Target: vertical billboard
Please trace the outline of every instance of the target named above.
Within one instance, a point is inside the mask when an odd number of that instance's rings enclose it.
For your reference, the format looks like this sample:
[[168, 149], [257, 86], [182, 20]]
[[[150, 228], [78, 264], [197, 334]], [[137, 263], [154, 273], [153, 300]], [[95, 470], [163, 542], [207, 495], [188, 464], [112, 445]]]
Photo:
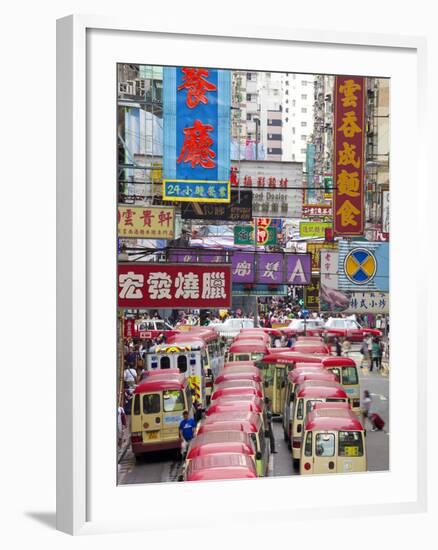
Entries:
[[167, 68], [163, 70], [164, 126], [163, 184], [163, 199], [175, 201], [230, 202], [230, 124], [231, 102], [231, 71], [202, 68], [189, 67]]
[[362, 235], [364, 231], [364, 171], [365, 117], [364, 113], [365, 105], [365, 77], [337, 76], [335, 80], [334, 127], [334, 159], [333, 164], [334, 186], [333, 203], [334, 231], [335, 235], [350, 236]]

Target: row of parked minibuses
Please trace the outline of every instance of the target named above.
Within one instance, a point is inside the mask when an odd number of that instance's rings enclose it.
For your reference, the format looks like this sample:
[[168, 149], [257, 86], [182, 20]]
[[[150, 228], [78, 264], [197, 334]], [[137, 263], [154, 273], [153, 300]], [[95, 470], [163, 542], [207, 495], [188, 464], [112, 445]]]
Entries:
[[131, 444], [133, 452], [136, 457], [148, 452], [170, 449], [180, 450], [179, 427], [184, 409], [192, 416], [195, 408], [205, 409], [210, 401], [214, 376], [222, 369], [224, 357], [224, 346], [221, 339], [214, 330], [194, 326], [190, 331], [172, 335], [165, 344], [154, 346], [148, 353], [146, 359], [146, 374], [134, 391], [131, 415]]
[[264, 398], [270, 398], [273, 412], [282, 418], [285, 439], [288, 443], [294, 463], [302, 474], [362, 471], [366, 469], [365, 433], [355, 413], [360, 411], [359, 383], [355, 362], [350, 358], [330, 356], [330, 351], [320, 339], [315, 337], [299, 337], [293, 348], [272, 348], [271, 336], [262, 329], [244, 329], [233, 341], [226, 354], [226, 363], [213, 355], [224, 351], [220, 339], [207, 329], [196, 329], [189, 335], [176, 335], [164, 345], [150, 351], [147, 378], [135, 389], [132, 419], [132, 447], [135, 454], [161, 449], [180, 448], [178, 428], [184, 410], [193, 411], [192, 404], [195, 400], [206, 413], [188, 450], [181, 477], [188, 481], [214, 479], [253, 478], [267, 475], [269, 462], [269, 435]]

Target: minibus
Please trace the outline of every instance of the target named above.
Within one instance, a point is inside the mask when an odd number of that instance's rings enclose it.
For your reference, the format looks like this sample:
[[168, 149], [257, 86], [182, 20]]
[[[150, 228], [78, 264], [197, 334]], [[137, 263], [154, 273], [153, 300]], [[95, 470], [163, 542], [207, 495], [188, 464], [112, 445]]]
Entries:
[[246, 393], [253, 393], [261, 398], [264, 396], [263, 393], [262, 385], [258, 382], [251, 380], [237, 380], [232, 380], [224, 381], [220, 384], [216, 384], [211, 398], [211, 402], [214, 403], [215, 400], [222, 395], [231, 395], [235, 394], [238, 395], [243, 389], [252, 390]]
[[215, 381], [216, 385], [228, 380], [246, 379], [250, 379], [255, 381], [259, 383], [262, 382], [262, 375], [261, 371], [257, 367], [247, 366], [239, 366], [235, 367], [231, 367], [222, 369], [219, 373]]
[[352, 410], [357, 414], [359, 414], [361, 410], [360, 403], [360, 388], [358, 371], [356, 364], [352, 358], [348, 357], [343, 357], [334, 356], [326, 358], [322, 358], [321, 361], [322, 366], [336, 375], [338, 381], [343, 387], [349, 398]]
[[289, 350], [293, 352], [298, 352], [308, 354], [325, 354], [330, 355], [331, 349], [326, 344], [318, 342], [312, 341], [297, 341]]
[[267, 432], [260, 416], [254, 413], [233, 410], [228, 412], [214, 414], [203, 419], [198, 430], [199, 435], [210, 432], [219, 431], [242, 431], [249, 434], [256, 450], [256, 467], [258, 476], [267, 476], [269, 464], [269, 446], [266, 440]]
[[341, 385], [336, 382], [326, 381], [305, 381], [295, 389], [295, 394], [292, 412], [291, 443], [294, 465], [298, 464], [301, 453], [301, 447], [303, 431], [303, 425], [306, 416], [312, 409], [313, 404], [317, 402], [343, 402], [348, 403], [348, 397]]
[[188, 411], [191, 417], [193, 413], [191, 390], [185, 376], [174, 372], [166, 371], [162, 374], [156, 373], [147, 376], [134, 390], [131, 417], [131, 441], [132, 451], [136, 458], [143, 453], [168, 449], [180, 449], [179, 425], [183, 418], [183, 411]]
[[187, 469], [185, 475], [185, 481], [192, 481], [223, 480], [234, 479], [255, 479], [257, 475], [255, 463], [252, 457], [244, 454], [228, 454], [220, 453], [196, 458], [192, 460]]
[[300, 474], [316, 474], [361, 472], [367, 470], [367, 461], [365, 432], [356, 414], [344, 408], [316, 408], [307, 415], [304, 427], [303, 443], [301, 453]]
[[242, 340], [237, 341], [236, 343], [232, 343], [229, 349], [227, 359], [228, 362], [237, 361], [257, 361], [261, 359], [269, 353], [270, 349], [267, 344], [261, 341], [251, 340]]
[[296, 386], [308, 380], [331, 381], [336, 381], [336, 378], [334, 374], [329, 372], [317, 363], [311, 363], [307, 364], [300, 364], [301, 366], [297, 365], [295, 369], [289, 372], [286, 387], [284, 407], [282, 423], [283, 423], [284, 437], [285, 441], [287, 441], [289, 446], [291, 441], [294, 398]]

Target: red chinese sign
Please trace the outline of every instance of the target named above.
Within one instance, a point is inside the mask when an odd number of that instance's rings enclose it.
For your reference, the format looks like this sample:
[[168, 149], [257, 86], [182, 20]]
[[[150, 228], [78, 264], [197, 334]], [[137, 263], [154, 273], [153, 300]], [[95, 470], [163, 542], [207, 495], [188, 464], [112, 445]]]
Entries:
[[210, 148], [213, 144], [213, 139], [209, 136], [209, 132], [213, 131], [213, 126], [208, 124], [204, 124], [199, 120], [195, 120], [193, 127], [188, 127], [183, 130], [185, 136], [181, 151], [176, 163], [186, 162], [184, 163], [190, 163], [192, 168], [194, 168], [199, 165], [205, 168], [212, 168], [216, 165], [212, 159], [216, 157], [216, 153]]
[[178, 87], [178, 91], [187, 89], [186, 105], [191, 109], [195, 107], [200, 103], [206, 104], [209, 103], [205, 92], [212, 91], [216, 91], [217, 87], [206, 80], [209, 74], [208, 69], [183, 67], [181, 70], [183, 74], [183, 83]]
[[231, 267], [227, 265], [214, 265], [140, 264], [131, 263], [118, 265], [118, 306], [125, 308], [150, 308], [159, 309], [192, 308], [202, 309], [217, 308], [227, 308], [231, 306]]
[[334, 147], [334, 191], [333, 200], [334, 234], [339, 235], [362, 235], [364, 230], [364, 155], [365, 133], [365, 77], [337, 76], [335, 80]]

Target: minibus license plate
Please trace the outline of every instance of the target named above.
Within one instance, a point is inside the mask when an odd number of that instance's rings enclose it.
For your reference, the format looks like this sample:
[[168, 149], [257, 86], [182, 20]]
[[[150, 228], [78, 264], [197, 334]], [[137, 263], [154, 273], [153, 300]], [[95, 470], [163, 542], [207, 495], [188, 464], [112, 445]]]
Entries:
[[149, 440], [153, 440], [158, 439], [158, 435], [160, 433], [157, 431], [153, 431], [151, 432], [147, 432], [147, 439]]

